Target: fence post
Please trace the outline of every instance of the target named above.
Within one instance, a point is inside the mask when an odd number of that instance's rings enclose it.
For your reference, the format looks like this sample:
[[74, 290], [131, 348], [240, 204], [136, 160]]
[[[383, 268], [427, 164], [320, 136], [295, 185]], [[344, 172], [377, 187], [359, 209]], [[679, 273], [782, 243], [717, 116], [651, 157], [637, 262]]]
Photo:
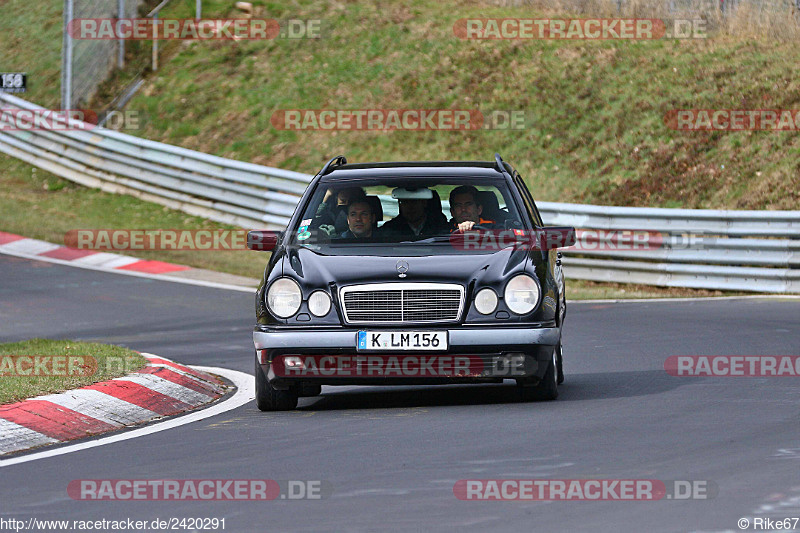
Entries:
[[[124, 68], [125, 41], [121, 37], [118, 40], [118, 68]], [[118, 0], [117, 11], [117, 19], [119, 20], [125, 18], [125, 0]], [[119, 27], [119, 23], [117, 23], [117, 27]]]
[[[200, 19], [201, 18], [202, 8], [202, 0], [196, 0], [196, 19]], [[800, 2], [800, 0], [797, 1]]]
[[153, 16], [154, 27], [152, 55], [152, 68], [153, 72], [158, 71], [158, 38], [157, 40], [158, 26], [159, 15], [157, 11]]
[[64, 0], [64, 23], [62, 47], [61, 97], [61, 105], [64, 110], [71, 109], [72, 105], [72, 73], [73, 51], [73, 41], [69, 32], [70, 26], [74, 16], [74, 11], [73, 0]]

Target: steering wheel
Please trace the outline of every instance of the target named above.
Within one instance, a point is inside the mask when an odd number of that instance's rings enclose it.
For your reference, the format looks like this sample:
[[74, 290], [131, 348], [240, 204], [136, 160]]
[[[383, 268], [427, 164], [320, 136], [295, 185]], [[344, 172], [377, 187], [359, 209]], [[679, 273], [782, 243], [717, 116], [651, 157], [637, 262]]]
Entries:
[[476, 230], [485, 232], [492, 231], [492, 229], [484, 225], [476, 224], [472, 226], [472, 227], [469, 231]]

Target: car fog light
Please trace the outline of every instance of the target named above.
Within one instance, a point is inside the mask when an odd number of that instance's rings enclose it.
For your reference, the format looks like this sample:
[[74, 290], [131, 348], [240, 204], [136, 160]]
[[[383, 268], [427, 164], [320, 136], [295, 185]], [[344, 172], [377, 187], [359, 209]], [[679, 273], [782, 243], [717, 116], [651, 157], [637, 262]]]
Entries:
[[327, 293], [323, 291], [316, 291], [309, 296], [308, 304], [310, 312], [317, 317], [322, 317], [328, 314], [331, 308], [331, 300]]
[[304, 364], [301, 358], [297, 356], [288, 356], [284, 358], [284, 366], [287, 368], [304, 368]]
[[498, 298], [495, 292], [492, 289], [486, 288], [478, 292], [475, 298], [475, 306], [477, 311], [482, 314], [487, 315], [495, 311], [498, 303]]

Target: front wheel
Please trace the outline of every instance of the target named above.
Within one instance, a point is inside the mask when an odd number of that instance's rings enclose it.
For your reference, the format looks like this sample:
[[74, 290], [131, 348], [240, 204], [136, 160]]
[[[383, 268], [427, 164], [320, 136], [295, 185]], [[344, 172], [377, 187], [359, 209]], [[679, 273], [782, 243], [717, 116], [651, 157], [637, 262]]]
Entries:
[[256, 405], [260, 411], [281, 411], [292, 410], [296, 408], [298, 401], [298, 396], [296, 392], [292, 390], [277, 390], [269, 383], [265, 376], [258, 359], [258, 355], [256, 353], [255, 366]]
[[559, 379], [558, 364], [561, 350], [560, 349], [560, 343], [555, 348], [551, 359], [548, 364], [548, 368], [540, 382], [534, 386], [528, 386], [518, 383], [518, 390], [521, 401], [550, 401], [558, 398], [558, 377]]

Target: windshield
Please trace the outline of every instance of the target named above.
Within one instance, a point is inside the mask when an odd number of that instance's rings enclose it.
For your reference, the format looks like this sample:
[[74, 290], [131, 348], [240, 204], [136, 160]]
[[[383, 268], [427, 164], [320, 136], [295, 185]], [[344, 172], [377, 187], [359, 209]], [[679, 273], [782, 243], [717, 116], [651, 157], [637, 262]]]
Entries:
[[289, 232], [293, 244], [316, 249], [324, 247], [400, 245], [423, 246], [447, 243], [452, 234], [474, 231], [516, 228], [522, 227], [522, 220], [504, 180], [465, 178], [412, 178], [404, 177], [323, 182], [317, 187], [300, 220]]

